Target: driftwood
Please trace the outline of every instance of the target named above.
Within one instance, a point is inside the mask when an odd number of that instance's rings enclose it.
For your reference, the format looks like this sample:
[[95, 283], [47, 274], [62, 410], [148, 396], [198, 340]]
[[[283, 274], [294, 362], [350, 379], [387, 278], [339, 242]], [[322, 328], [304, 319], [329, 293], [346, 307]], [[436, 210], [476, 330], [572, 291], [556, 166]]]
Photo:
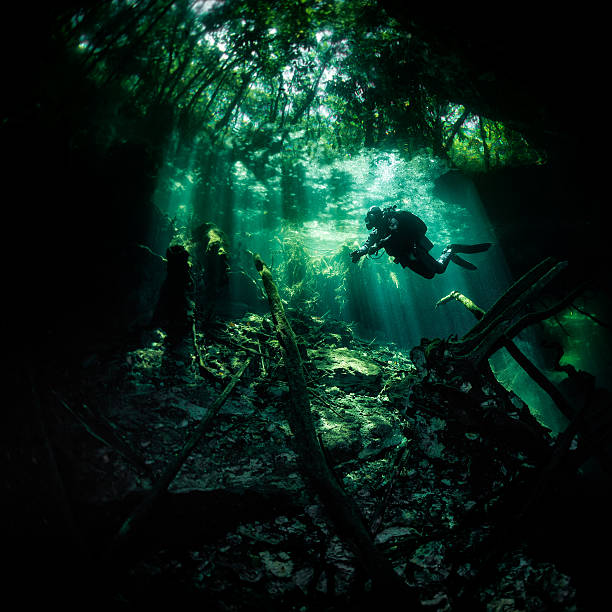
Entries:
[[187, 458], [191, 453], [199, 441], [214, 417], [219, 411], [251, 361], [251, 357], [247, 357], [220, 395], [210, 407], [206, 415], [202, 418], [190, 437], [174, 460], [166, 469], [147, 495], [128, 518], [124, 522], [115, 537], [114, 542], [114, 548], [118, 547], [133, 531], [135, 527], [150, 511], [162, 494], [166, 492], [169, 486], [176, 476]]
[[301, 357], [295, 335], [286, 317], [282, 303], [270, 271], [259, 255], [254, 255], [255, 265], [261, 276], [268, 299], [285, 366], [290, 392], [286, 415], [294, 438], [294, 446], [300, 462], [302, 472], [318, 494], [339, 534], [351, 547], [363, 568], [372, 579], [374, 585], [387, 594], [401, 597], [405, 605], [420, 605], [416, 596], [395, 572], [391, 563], [375, 546], [372, 536], [356, 503], [343, 489], [329, 466], [317, 437], [310, 406], [310, 400]]

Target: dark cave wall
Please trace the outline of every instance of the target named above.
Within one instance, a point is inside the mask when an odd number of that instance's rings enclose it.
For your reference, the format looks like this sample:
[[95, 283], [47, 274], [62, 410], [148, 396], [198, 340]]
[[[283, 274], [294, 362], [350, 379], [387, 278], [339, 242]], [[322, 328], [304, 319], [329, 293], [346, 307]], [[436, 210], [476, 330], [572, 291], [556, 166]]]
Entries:
[[[607, 251], [608, 225], [600, 185], [602, 174], [585, 169], [576, 159], [572, 164], [498, 170], [473, 177], [476, 188], [494, 226], [513, 278], [518, 278], [532, 266], [549, 256], [569, 262], [567, 268], [551, 285], [548, 300], [549, 304], [561, 299], [577, 287], [583, 286], [583, 292], [568, 307], [575, 315], [564, 323], [557, 317], [552, 317], [547, 325], [541, 324], [533, 327], [532, 332], [536, 334], [540, 365], [550, 372], [560, 366], [558, 347], [563, 347], [563, 363], [570, 363], [596, 377], [597, 386], [611, 387], [609, 356], [612, 346], [612, 334], [609, 327], [612, 316], [612, 294]], [[584, 310], [577, 315], [573, 304]]]
[[559, 295], [582, 282], [589, 282], [604, 297], [609, 297], [608, 264], [606, 255], [607, 231], [606, 207], [597, 183], [600, 178], [598, 172], [591, 176], [577, 164], [566, 163], [537, 166], [500, 168], [481, 173], [466, 174], [458, 170], [452, 170], [438, 179], [435, 190], [436, 197], [461, 204], [463, 199], [468, 198], [470, 190], [475, 189], [490, 221], [513, 277], [518, 278], [534, 265], [546, 257], [551, 256], [568, 262], [568, 270], [553, 287]]
[[[25, 167], [14, 173], [24, 185], [29, 182], [28, 209], [18, 210], [16, 218], [19, 227], [27, 227], [28, 248], [24, 255], [23, 272], [17, 277], [15, 287], [18, 298], [16, 315], [26, 333], [24, 348], [61, 353], [78, 359], [81, 349], [110, 333], [124, 333], [135, 325], [146, 324], [154, 309], [158, 291], [165, 276], [165, 265], [162, 259], [172, 235], [172, 223], [152, 204], [152, 193], [156, 183], [158, 161], [146, 146], [138, 144], [119, 144], [106, 150], [99, 148], [95, 142], [85, 142], [75, 150], [56, 132], [47, 132], [48, 147], [35, 182]], [[23, 148], [26, 134], [18, 133], [16, 149]]]
[[572, 280], [599, 277], [605, 262], [601, 257], [605, 234], [604, 209], [585, 178], [571, 168], [564, 170], [553, 167], [536, 167], [499, 169], [473, 177], [476, 188], [494, 226], [514, 275], [520, 274], [540, 258], [548, 255], [569, 261]]
[[[3, 120], [0, 129], [5, 155], [1, 166], [5, 188], [11, 191], [5, 207], [5, 227], [10, 228], [12, 253], [18, 262], [9, 264], [5, 281], [12, 298], [9, 304], [11, 322], [23, 335], [17, 343], [20, 351], [27, 355], [44, 353], [72, 356], [73, 349], [115, 330], [122, 331], [146, 317], [148, 306], [138, 292], [144, 288], [148, 300], [163, 280], [161, 260], [137, 245], [144, 245], [163, 256], [172, 232], [167, 220], [151, 202], [171, 126], [168, 116], [140, 116], [136, 111], [123, 108], [121, 92], [115, 85], [101, 87], [84, 78], [79, 59], [69, 52], [56, 32], [62, 11], [74, 3], [66, 2], [26, 14], [27, 9], [11, 7], [2, 26], [14, 29], [18, 23], [28, 23], [28, 45], [5, 50], [7, 91], [0, 102]], [[3, 39], [2, 43], [14, 42], [14, 37]]]

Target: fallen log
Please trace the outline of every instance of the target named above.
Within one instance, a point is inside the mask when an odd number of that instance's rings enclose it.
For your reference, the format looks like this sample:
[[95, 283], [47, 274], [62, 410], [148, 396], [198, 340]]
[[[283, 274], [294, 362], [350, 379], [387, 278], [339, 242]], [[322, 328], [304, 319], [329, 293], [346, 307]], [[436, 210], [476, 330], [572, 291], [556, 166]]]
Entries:
[[295, 335], [286, 317], [280, 297], [270, 271], [259, 255], [254, 255], [254, 263], [261, 276], [268, 299], [284, 362], [290, 391], [290, 400], [287, 404], [286, 416], [294, 437], [293, 441], [303, 475], [319, 495], [338, 533], [349, 544], [363, 568], [372, 579], [374, 586], [387, 595], [401, 597], [405, 604], [420, 605], [415, 593], [399, 578], [389, 560], [377, 549], [363, 517], [356, 503], [343, 489], [329, 466], [316, 434], [310, 404], [309, 393], [304, 373], [302, 360]]
[[174, 460], [166, 469], [147, 495], [128, 518], [124, 522], [113, 540], [113, 549], [118, 548], [128, 537], [143, 518], [149, 513], [156, 502], [167, 489], [178, 473], [187, 458], [191, 453], [201, 438], [210, 423], [219, 411], [251, 361], [250, 355], [242, 364], [226, 386], [221, 394], [210, 407], [207, 413], [202, 418], [194, 431]]

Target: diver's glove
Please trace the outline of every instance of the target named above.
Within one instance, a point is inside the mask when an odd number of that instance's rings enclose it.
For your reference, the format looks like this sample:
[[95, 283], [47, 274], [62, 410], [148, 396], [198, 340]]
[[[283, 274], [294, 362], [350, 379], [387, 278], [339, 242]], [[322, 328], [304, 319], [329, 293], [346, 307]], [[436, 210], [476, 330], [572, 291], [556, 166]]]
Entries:
[[351, 258], [353, 261], [353, 263], [357, 263], [363, 256], [373, 252], [371, 246], [368, 250], [368, 247], [363, 247], [363, 246], [354, 251], [351, 254]]

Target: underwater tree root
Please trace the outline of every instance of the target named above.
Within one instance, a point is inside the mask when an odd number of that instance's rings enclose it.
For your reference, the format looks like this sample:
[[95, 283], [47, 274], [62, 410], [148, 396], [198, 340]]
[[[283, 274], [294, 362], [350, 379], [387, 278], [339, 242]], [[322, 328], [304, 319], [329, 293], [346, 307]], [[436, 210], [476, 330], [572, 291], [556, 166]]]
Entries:
[[[509, 288], [490, 309], [480, 316], [477, 324], [466, 334], [461, 339], [449, 342], [449, 347], [456, 357], [463, 358], [477, 366], [507, 342], [528, 326], [551, 316], [573, 300], [583, 288], [579, 287], [554, 307], [538, 312], [531, 312], [513, 322], [518, 315], [527, 308], [530, 304], [555, 277], [567, 267], [566, 261], [556, 263], [552, 258], [548, 258], [532, 268]], [[464, 298], [463, 302], [474, 314], [482, 309], [470, 307], [468, 298]]]
[[112, 546], [113, 550], [117, 550], [128, 538], [137, 526], [149, 513], [158, 499], [165, 493], [188, 457], [196, 446], [212, 420], [219, 411], [248, 366], [252, 358], [248, 356], [233, 376], [220, 395], [210, 407], [208, 411], [202, 418], [190, 437], [172, 463], [169, 465], [144, 499], [124, 522], [115, 537]]
[[197, 333], [195, 323], [195, 319], [192, 325], [193, 342], [198, 369], [200, 376], [208, 380], [213, 383], [217, 383], [219, 379], [217, 376], [204, 362], [197, 338]]
[[290, 392], [290, 401], [287, 405], [286, 415], [294, 438], [294, 446], [299, 459], [301, 469], [307, 480], [319, 495], [338, 533], [351, 547], [363, 568], [372, 579], [377, 592], [388, 597], [400, 597], [406, 605], [421, 606], [416, 593], [406, 585], [396, 573], [391, 563], [376, 546], [356, 503], [342, 488], [327, 462], [315, 430], [302, 360], [295, 335], [286, 317], [282, 303], [271, 273], [259, 255], [254, 254], [254, 263], [261, 276], [268, 299], [285, 366]]
[[[498, 338], [497, 343], [492, 345], [488, 355], [503, 347], [507, 349], [509, 353], [530, 377], [535, 382], [549, 395], [559, 410], [575, 427], [582, 440], [580, 451], [576, 456], [575, 462], [582, 464], [592, 457], [596, 457], [603, 469], [610, 473], [610, 459], [602, 449], [604, 442], [610, 434], [610, 417], [598, 417], [589, 406], [574, 408], [565, 398], [559, 390], [516, 345], [511, 338], [528, 325], [552, 316], [571, 304], [575, 297], [584, 290], [584, 285], [580, 285], [558, 302], [547, 309], [527, 314], [510, 326], [505, 335]], [[455, 290], [437, 302], [436, 306], [455, 300], [462, 304], [479, 319], [478, 327], [485, 317], [490, 316], [491, 311], [486, 312], [465, 296]], [[588, 376], [587, 381], [587, 398], [591, 396], [594, 390], [588, 388], [594, 381]], [[531, 282], [534, 280], [532, 273], [543, 264], [539, 265], [523, 277]], [[571, 370], [567, 372], [570, 377], [580, 377], [576, 372]], [[523, 283], [519, 281], [508, 293]], [[475, 326], [464, 338], [469, 336], [475, 331]], [[504, 301], [503, 295], [498, 304]]]
[[[517, 346], [511, 339], [505, 339], [502, 345], [530, 377], [533, 381], [541, 387], [551, 398], [555, 403], [563, 415], [570, 420], [574, 414], [574, 410], [555, 386]], [[483, 309], [478, 306], [471, 300], [462, 294], [456, 291], [452, 291], [451, 293], [438, 301], [436, 307], [452, 300], [456, 300], [468, 309], [477, 319], [482, 320], [486, 313]]]
[[[554, 306], [545, 310], [525, 315], [516, 323], [509, 322], [526, 301], [522, 298], [523, 293], [533, 295], [528, 285], [540, 281], [554, 269], [549, 262], [544, 262], [528, 273], [507, 292], [488, 313], [459, 292], [454, 291], [440, 300], [436, 306], [455, 300], [462, 304], [480, 321], [465, 337], [473, 351], [475, 337], [480, 336], [479, 342], [485, 343], [484, 338], [488, 332], [496, 335], [496, 341], [487, 344], [487, 350], [478, 354], [485, 358], [503, 346], [529, 376], [551, 397], [561, 412], [570, 419], [570, 423], [557, 440], [547, 460], [534, 475], [509, 487], [497, 510], [500, 517], [492, 531], [480, 546], [480, 567], [471, 578], [469, 583], [457, 597], [457, 602], [463, 607], [477, 606], [479, 590], [492, 579], [497, 564], [514, 540], [520, 537], [521, 531], [527, 529], [530, 519], [546, 501], [554, 484], [574, 474], [579, 466], [570, 458], [570, 446], [583, 421], [583, 414], [589, 408], [587, 404], [574, 409], [553, 384], [520, 350], [512, 340], [513, 336], [527, 325], [551, 316], [569, 303], [581, 288], [575, 290]], [[494, 330], [496, 324], [506, 330], [501, 333]], [[482, 325], [485, 319], [489, 320], [488, 324]], [[480, 368], [485, 367], [485, 363], [480, 362]]]
[[370, 529], [373, 534], [377, 534], [381, 527], [385, 512], [389, 503], [395, 482], [410, 456], [408, 442], [405, 438], [399, 445], [392, 465], [391, 472], [387, 478], [383, 496], [376, 508], [370, 520]]

